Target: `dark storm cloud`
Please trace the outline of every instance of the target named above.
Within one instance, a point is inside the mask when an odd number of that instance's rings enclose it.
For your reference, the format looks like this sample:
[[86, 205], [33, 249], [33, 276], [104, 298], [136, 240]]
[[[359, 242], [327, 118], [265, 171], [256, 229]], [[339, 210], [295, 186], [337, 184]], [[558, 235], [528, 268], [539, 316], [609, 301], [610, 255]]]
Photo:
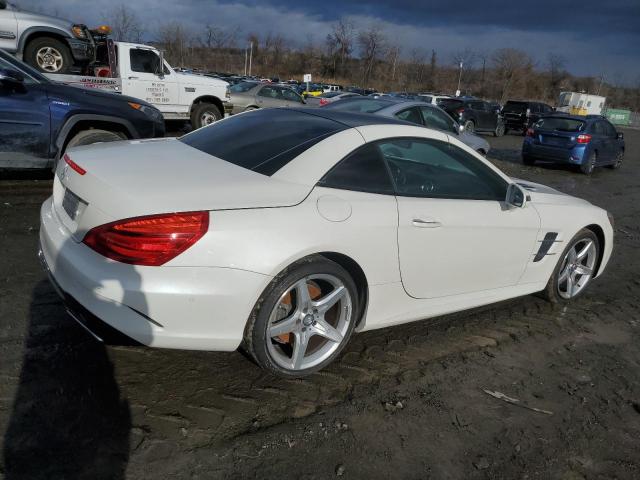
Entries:
[[160, 24], [175, 20], [184, 25], [194, 37], [202, 35], [206, 24], [240, 29], [242, 39], [251, 32], [261, 35], [279, 33], [289, 40], [291, 46], [300, 46], [309, 39], [321, 45], [337, 19], [347, 17], [359, 28], [375, 25], [382, 29], [386, 38], [402, 48], [403, 55], [408, 56], [413, 49], [437, 50], [440, 63], [452, 63], [452, 53], [468, 49], [487, 53], [502, 47], [520, 48], [530, 54], [542, 68], [550, 53], [561, 55], [567, 60], [566, 66], [573, 74], [600, 76], [613, 83], [640, 84], [640, 0], [569, 2], [565, 0], [507, 1], [486, 0], [482, 1], [458, 0], [449, 1], [373, 0], [362, 2], [351, 0], [188, 0], [135, 0], [127, 3], [119, 1], [92, 3], [89, 9], [85, 0], [36, 0], [14, 0], [22, 5], [29, 4], [90, 25], [105, 21], [114, 5], [125, 4], [133, 10], [143, 22], [147, 38], [152, 40]]

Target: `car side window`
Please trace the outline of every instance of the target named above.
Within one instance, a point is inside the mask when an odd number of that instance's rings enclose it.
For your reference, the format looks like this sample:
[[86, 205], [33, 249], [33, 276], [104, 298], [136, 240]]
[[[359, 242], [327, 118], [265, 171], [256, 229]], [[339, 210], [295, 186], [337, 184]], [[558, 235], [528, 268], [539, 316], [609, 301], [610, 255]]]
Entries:
[[[130, 67], [133, 72], [156, 74], [160, 71], [160, 57], [154, 52], [146, 49], [134, 48], [129, 51], [130, 57]], [[169, 73], [165, 67], [164, 69], [164, 73]]]
[[434, 108], [424, 107], [420, 107], [425, 126], [436, 129], [448, 132], [449, 133], [458, 133], [455, 123], [452, 118], [445, 113]]
[[266, 97], [269, 98], [276, 99], [279, 97], [279, 93], [275, 87], [269, 86], [265, 86], [258, 92], [258, 96]]
[[421, 125], [423, 125], [423, 120], [420, 113], [419, 109], [416, 107], [412, 107], [401, 111], [395, 114], [395, 117], [401, 120]]
[[594, 132], [596, 135], [600, 135], [605, 136], [607, 135], [606, 129], [603, 122], [599, 121], [596, 121], [594, 125]]
[[379, 142], [378, 146], [391, 174], [397, 195], [436, 198], [504, 201], [506, 194], [507, 182], [476, 158], [463, 150], [446, 142], [429, 139], [404, 138]]
[[289, 89], [286, 88], [282, 89], [282, 95], [286, 100], [291, 101], [302, 103], [302, 98], [297, 94], [291, 90]]
[[367, 144], [348, 155], [328, 172], [317, 184], [324, 187], [382, 194], [394, 194], [394, 189], [388, 171], [375, 144]]
[[617, 136], [617, 131], [613, 125], [609, 122], [607, 121], [603, 121], [604, 131], [606, 132], [605, 134], [609, 137], [616, 138]]

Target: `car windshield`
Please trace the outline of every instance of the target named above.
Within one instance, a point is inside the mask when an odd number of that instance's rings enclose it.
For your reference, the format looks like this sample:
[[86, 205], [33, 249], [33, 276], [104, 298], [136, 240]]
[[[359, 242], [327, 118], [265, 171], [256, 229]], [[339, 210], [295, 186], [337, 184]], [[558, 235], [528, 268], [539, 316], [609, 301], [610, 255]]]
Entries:
[[463, 106], [463, 101], [456, 99], [442, 99], [438, 101], [438, 106], [439, 106], [444, 109], [454, 109]]
[[347, 99], [332, 103], [323, 108], [333, 109], [343, 111], [365, 113], [374, 113], [395, 103], [383, 100], [371, 98], [359, 98], [357, 99]]
[[296, 157], [323, 139], [347, 127], [343, 124], [314, 115], [286, 109], [264, 109], [234, 116], [195, 131], [180, 138], [180, 141], [203, 152], [241, 167], [266, 175], [271, 176]]
[[[19, 71], [28, 77], [26, 80], [25, 78], [26, 83], [50, 83], [50, 80], [30, 66], [18, 60], [14, 57], [0, 50], [0, 68], [2, 68]], [[28, 81], [29, 77], [33, 81]]]
[[546, 117], [548, 118], [543, 118], [538, 121], [535, 126], [537, 129], [548, 130], [555, 130], [565, 132], [579, 132], [584, 130], [585, 126], [585, 122], [577, 119], [557, 117]]
[[240, 82], [230, 87], [229, 91], [236, 93], [241, 93], [246, 92], [258, 85], [258, 83], [252, 82]]
[[528, 107], [528, 103], [525, 102], [509, 101], [505, 104], [503, 110], [507, 112], [521, 113], [526, 112], [526, 111]]

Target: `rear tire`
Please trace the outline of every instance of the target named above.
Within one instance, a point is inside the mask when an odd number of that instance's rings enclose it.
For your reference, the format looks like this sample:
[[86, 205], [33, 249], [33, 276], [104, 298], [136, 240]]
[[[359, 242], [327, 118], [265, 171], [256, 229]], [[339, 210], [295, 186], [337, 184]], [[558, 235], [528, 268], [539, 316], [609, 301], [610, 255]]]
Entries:
[[24, 52], [24, 58], [25, 62], [43, 73], [52, 74], [69, 74], [74, 63], [69, 47], [64, 43], [56, 38], [48, 37], [40, 37], [28, 43]]
[[529, 166], [533, 166], [535, 163], [535, 159], [531, 157], [526, 155], [522, 155], [523, 164]]
[[464, 123], [464, 130], [469, 133], [473, 134], [475, 131], [475, 123], [471, 120], [469, 120]]
[[216, 105], [208, 103], [198, 103], [192, 108], [191, 117], [191, 124], [194, 130], [211, 124], [223, 118], [223, 116], [219, 109]]
[[614, 169], [618, 169], [621, 167], [624, 157], [624, 151], [622, 150], [617, 153], [615, 164], [608, 165], [609, 168]]
[[[94, 129], [89, 130], [85, 130], [78, 133], [68, 142], [60, 156], [61, 157], [70, 149], [74, 147], [94, 144], [97, 143], [102, 143], [125, 140], [127, 138], [122, 134], [104, 130]], [[57, 165], [57, 160], [53, 166], [53, 171], [55, 172]]]
[[594, 150], [589, 156], [586, 162], [584, 162], [580, 165], [580, 169], [583, 174], [590, 175], [592, 174], [595, 168], [597, 160], [597, 154]]
[[[241, 348], [261, 367], [274, 374], [286, 377], [302, 377], [322, 369], [336, 358], [348, 342], [358, 319], [359, 303], [356, 285], [346, 270], [336, 263], [319, 256], [313, 256], [296, 263], [275, 277], [256, 303], [247, 324]], [[342, 295], [324, 314], [321, 307], [313, 302], [322, 301], [340, 288]], [[316, 332], [324, 328], [334, 336], [340, 341], [332, 340]], [[295, 359], [299, 341], [304, 348], [297, 366]], [[306, 289], [309, 298], [305, 300], [302, 293]], [[276, 333], [275, 327], [287, 324]], [[332, 328], [324, 327], [328, 322]]]

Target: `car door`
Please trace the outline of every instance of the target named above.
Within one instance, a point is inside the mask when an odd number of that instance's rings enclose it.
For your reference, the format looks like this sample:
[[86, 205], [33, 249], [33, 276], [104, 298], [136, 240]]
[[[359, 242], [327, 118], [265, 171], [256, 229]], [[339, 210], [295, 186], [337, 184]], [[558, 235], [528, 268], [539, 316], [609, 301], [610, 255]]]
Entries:
[[455, 121], [448, 115], [445, 112], [433, 107], [423, 106], [425, 107], [419, 107], [423, 118], [424, 124], [426, 127], [436, 129], [451, 134], [459, 135], [458, 127]]
[[609, 121], [605, 120], [601, 120], [602, 128], [605, 139], [605, 147], [607, 151], [606, 157], [608, 162], [612, 162], [616, 159], [619, 149], [617, 137], [617, 132], [615, 128]]
[[[45, 84], [40, 84], [29, 76], [25, 76], [24, 83], [20, 86], [0, 81], [0, 168], [45, 168], [49, 162], [50, 136], [50, 113], [49, 100]], [[15, 70], [14, 66], [0, 58], [0, 68]]]
[[14, 11], [10, 7], [3, 9], [0, 5], [0, 48], [11, 52], [15, 52], [17, 48], [17, 20]]
[[592, 147], [597, 153], [597, 162], [598, 164], [610, 162], [611, 158], [610, 152], [611, 148], [610, 141], [608, 137], [606, 127], [603, 121], [598, 120], [594, 122], [591, 128], [591, 134], [592, 136], [591, 141]]
[[535, 248], [540, 222], [539, 216], [532, 206], [508, 209], [504, 203], [508, 182], [490, 167], [474, 156], [444, 140], [415, 138], [404, 138], [381, 141], [377, 144], [392, 175], [398, 206], [398, 240], [400, 269], [403, 286], [409, 295], [416, 298], [436, 298], [497, 289], [517, 285]]
[[262, 108], [269, 108], [278, 107], [283, 105], [283, 100], [282, 96], [277, 87], [270, 85], [265, 85], [257, 92], [256, 97], [256, 103]]
[[483, 102], [477, 101], [470, 101], [467, 108], [472, 111], [472, 117], [475, 122], [475, 128], [479, 130], [483, 130], [487, 129], [487, 120], [483, 105]]
[[123, 68], [125, 62], [121, 58], [121, 67], [124, 71], [128, 71], [128, 75], [123, 80], [125, 87], [125, 93], [136, 98], [142, 99], [155, 106], [163, 112], [168, 113], [180, 112], [184, 113], [188, 110], [188, 106], [180, 108], [180, 104], [177, 74], [164, 65], [162, 75], [160, 67], [160, 58], [154, 50], [143, 48], [131, 48], [126, 59], [129, 68]]

